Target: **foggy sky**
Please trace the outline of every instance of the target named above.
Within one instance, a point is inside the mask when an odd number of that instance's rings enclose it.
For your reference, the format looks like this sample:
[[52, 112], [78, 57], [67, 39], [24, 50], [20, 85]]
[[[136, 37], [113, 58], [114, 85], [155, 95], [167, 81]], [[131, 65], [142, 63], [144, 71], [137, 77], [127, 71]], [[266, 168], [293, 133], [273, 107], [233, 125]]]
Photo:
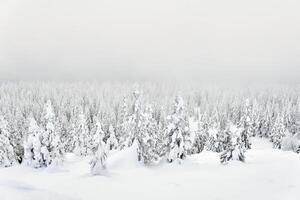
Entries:
[[138, 0], [0, 0], [0, 80], [161, 80], [165, 79], [172, 80], [233, 80], [289, 82], [300, 82], [300, 5], [299, 0], [253, 0], [249, 1], [233, 0], [154, 0], [148, 1]]

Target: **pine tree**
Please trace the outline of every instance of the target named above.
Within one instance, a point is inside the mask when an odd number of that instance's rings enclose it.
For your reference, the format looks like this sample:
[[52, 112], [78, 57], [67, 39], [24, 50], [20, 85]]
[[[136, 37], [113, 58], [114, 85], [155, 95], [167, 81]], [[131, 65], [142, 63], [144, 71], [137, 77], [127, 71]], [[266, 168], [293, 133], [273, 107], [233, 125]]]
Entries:
[[38, 125], [33, 117], [29, 118], [29, 123], [27, 133], [25, 137], [24, 144], [24, 156], [23, 163], [24, 163], [29, 166], [37, 168], [44, 167], [44, 162], [42, 157], [41, 146], [41, 135], [42, 131]]
[[8, 128], [8, 123], [3, 116], [0, 116], [0, 166], [7, 167], [11, 166], [16, 163], [16, 158], [13, 149], [13, 147], [10, 142], [9, 139], [10, 132]]
[[183, 100], [181, 97], [177, 96], [175, 100], [174, 110], [173, 111], [172, 115], [168, 117], [168, 121], [167, 132], [169, 136], [168, 155], [167, 161], [171, 162], [177, 160], [179, 161], [185, 159], [188, 151], [191, 146], [190, 136], [189, 129], [188, 117], [187, 117], [185, 109]]
[[252, 124], [250, 114], [250, 104], [248, 99], [246, 99], [245, 108], [243, 115], [242, 114], [241, 120], [239, 126], [242, 130], [241, 135], [241, 141], [245, 148], [247, 149], [251, 149], [251, 145], [250, 138], [253, 134]]
[[141, 95], [139, 91], [137, 90], [135, 90], [133, 94], [134, 98], [133, 112], [131, 118], [133, 134], [134, 134], [134, 142], [137, 149], [137, 153], [138, 161], [142, 161], [142, 151], [143, 146], [142, 141], [142, 134], [141, 129], [143, 117], [142, 119], [141, 101], [141, 99], [140, 101]]
[[283, 120], [283, 116], [281, 115], [279, 115], [276, 119], [275, 124], [273, 126], [270, 137], [271, 137], [271, 141], [273, 144], [273, 148], [280, 149], [281, 149], [282, 145], [282, 141], [285, 135], [286, 135], [286, 131]]
[[156, 150], [155, 151], [156, 145], [156, 137], [157, 127], [155, 121], [153, 117], [153, 112], [152, 107], [151, 105], [147, 105], [145, 111], [146, 112], [141, 113], [141, 120], [140, 131], [137, 140], [139, 141], [138, 143], [139, 161], [140, 161], [147, 165], [153, 163], [158, 160], [158, 156]]
[[89, 130], [87, 124], [87, 120], [84, 114], [82, 113], [80, 114], [79, 114], [77, 123], [73, 126], [75, 126], [74, 129], [75, 138], [74, 145], [75, 146], [74, 150], [75, 154], [82, 156], [87, 156], [89, 153], [88, 145], [89, 137]]
[[10, 120], [9, 127], [11, 133], [9, 139], [14, 150], [15, 156], [18, 162], [21, 163], [23, 158], [24, 152], [23, 146], [24, 134], [26, 131], [26, 120], [24, 116], [22, 114], [20, 110], [16, 109], [14, 116], [11, 117], [14, 118]]
[[236, 160], [244, 162], [245, 160], [245, 154], [244, 156], [245, 150], [244, 145], [242, 142], [240, 137], [241, 133], [242, 130], [234, 125], [232, 124], [231, 124], [227, 127], [226, 131], [227, 137], [227, 143], [225, 151], [221, 153], [220, 157], [220, 161], [222, 164], [226, 164], [228, 161], [232, 160]]
[[220, 137], [221, 133], [220, 126], [216, 121], [213, 121], [211, 127], [208, 127], [208, 132], [207, 130], [208, 136], [208, 137], [206, 145], [208, 150], [210, 151], [217, 152], [221, 152], [222, 150], [222, 140], [221, 142]]
[[127, 99], [124, 97], [122, 106], [121, 107], [120, 115], [119, 118], [116, 129], [116, 134], [119, 139], [119, 144], [120, 150], [121, 150], [126, 147], [130, 147], [132, 144], [134, 138], [132, 133], [130, 117], [129, 116], [127, 103]]
[[118, 142], [115, 134], [115, 130], [113, 126], [110, 123], [108, 131], [109, 135], [109, 138], [107, 139], [107, 143], [109, 150], [116, 150], [118, 147]]
[[97, 136], [97, 140], [98, 144], [93, 154], [93, 157], [91, 161], [90, 160], [91, 172], [94, 175], [100, 175], [106, 168], [106, 160], [108, 155], [107, 154], [106, 145], [103, 141], [103, 135], [101, 134], [100, 133], [98, 138]]
[[[190, 120], [190, 130], [194, 132], [193, 144], [192, 145], [191, 154], [195, 154], [199, 153], [203, 151], [206, 143], [207, 138], [206, 133], [204, 128], [204, 124], [201, 118], [201, 116], [199, 112], [198, 114], [198, 119], [195, 123], [192, 119], [192, 123]], [[192, 130], [192, 124], [197, 127], [194, 127], [193, 129], [195, 129], [196, 130]]]
[[41, 149], [43, 160], [43, 161], [46, 167], [52, 164], [57, 165], [61, 163], [62, 162], [63, 152], [63, 147], [62, 147], [59, 134], [55, 126], [56, 124], [55, 119], [55, 115], [53, 111], [52, 104], [50, 100], [48, 100], [44, 107], [44, 109], [41, 121], [42, 121], [42, 125], [43, 129], [42, 134]]
[[103, 138], [105, 134], [102, 128], [102, 126], [100, 122], [97, 118], [93, 119], [95, 120], [93, 129], [91, 131], [91, 140], [90, 144], [91, 146], [90, 148], [92, 152], [95, 152], [95, 148], [96, 150], [100, 142]]

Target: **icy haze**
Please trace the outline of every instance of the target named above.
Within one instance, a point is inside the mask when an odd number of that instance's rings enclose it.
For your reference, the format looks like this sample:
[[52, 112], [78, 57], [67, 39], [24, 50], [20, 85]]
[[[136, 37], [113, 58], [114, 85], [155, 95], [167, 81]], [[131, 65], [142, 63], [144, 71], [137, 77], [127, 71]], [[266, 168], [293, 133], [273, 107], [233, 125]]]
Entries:
[[0, 79], [11, 80], [30, 80], [34, 79], [45, 80], [88, 80], [92, 79], [103, 80], [161, 80], [165, 79], [215, 81], [220, 80], [290, 82], [299, 82], [300, 78], [300, 3], [296, 0], [257, 0], [247, 1], [229, 0], [225, 1], [219, 0], [204, 1], [190, 0], [181, 1], [177, 0], [154, 0], [150, 1], [130, 0], [90, 0], [86, 1], [72, 0], [1, 0], [0, 5]]

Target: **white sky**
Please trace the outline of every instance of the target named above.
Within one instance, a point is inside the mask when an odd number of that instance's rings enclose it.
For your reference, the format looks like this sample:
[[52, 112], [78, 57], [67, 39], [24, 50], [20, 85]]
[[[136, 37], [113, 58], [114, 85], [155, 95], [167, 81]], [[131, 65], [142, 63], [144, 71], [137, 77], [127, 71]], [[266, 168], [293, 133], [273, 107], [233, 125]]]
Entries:
[[29, 80], [33, 79], [58, 80], [87, 80], [91, 79], [106, 80], [164, 79], [205, 80], [217, 80], [284, 81], [300, 82], [300, 0], [253, 0], [249, 1], [235, 0], [127, 0], [0, 0], [0, 79], [9, 80]]

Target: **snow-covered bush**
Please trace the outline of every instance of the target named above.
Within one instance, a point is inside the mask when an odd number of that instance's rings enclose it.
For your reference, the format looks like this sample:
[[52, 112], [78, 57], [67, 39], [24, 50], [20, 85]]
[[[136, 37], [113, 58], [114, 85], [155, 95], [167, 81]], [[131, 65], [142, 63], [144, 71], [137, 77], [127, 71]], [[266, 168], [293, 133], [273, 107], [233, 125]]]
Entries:
[[290, 134], [292, 133], [287, 133], [282, 139], [281, 145], [282, 149], [282, 150], [289, 151], [293, 151], [299, 153], [300, 153], [299, 151], [300, 147], [300, 135], [299, 133], [294, 135]]

